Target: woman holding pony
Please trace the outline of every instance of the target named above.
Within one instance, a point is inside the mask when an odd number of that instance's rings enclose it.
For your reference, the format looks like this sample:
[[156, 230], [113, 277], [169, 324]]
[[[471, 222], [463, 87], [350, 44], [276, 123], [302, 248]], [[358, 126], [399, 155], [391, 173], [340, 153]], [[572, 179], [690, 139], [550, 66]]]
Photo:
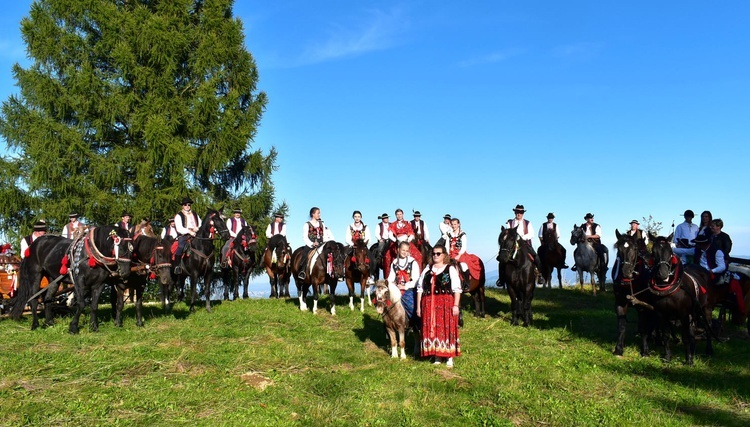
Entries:
[[448, 367], [453, 367], [453, 358], [460, 355], [460, 347], [458, 327], [460, 297], [462, 293], [458, 271], [454, 266], [448, 263], [449, 258], [446, 248], [441, 245], [436, 245], [433, 249], [432, 255], [433, 263], [431, 267], [425, 269], [417, 283], [417, 299], [416, 312], [417, 316], [422, 318], [422, 336], [421, 353], [422, 357], [434, 356], [434, 364], [440, 364], [444, 358]]

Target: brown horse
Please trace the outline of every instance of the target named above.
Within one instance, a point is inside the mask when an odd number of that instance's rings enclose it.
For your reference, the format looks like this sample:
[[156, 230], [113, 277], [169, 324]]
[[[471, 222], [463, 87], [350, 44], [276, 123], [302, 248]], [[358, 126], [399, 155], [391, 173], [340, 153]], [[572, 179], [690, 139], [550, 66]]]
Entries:
[[373, 262], [366, 244], [361, 238], [355, 241], [350, 253], [346, 257], [344, 266], [345, 268], [345, 279], [349, 294], [349, 306], [352, 311], [354, 310], [354, 283], [360, 283], [360, 311], [364, 312], [365, 293], [367, 293], [367, 301], [372, 306], [372, 301], [370, 300], [369, 287], [367, 283], [370, 275], [370, 264]]
[[[407, 329], [410, 325], [410, 321], [401, 302], [401, 292], [396, 285], [390, 284], [385, 280], [378, 280], [376, 283], [375, 298], [375, 304], [377, 312], [382, 316], [386, 329], [390, 339], [391, 351], [391, 357], [395, 358], [399, 357], [398, 350], [400, 347], [400, 359], [406, 359], [405, 346], [405, 337]], [[415, 356], [419, 354], [419, 344], [421, 340], [416, 336], [414, 351]], [[412, 326], [415, 334], [419, 334], [418, 328]]]
[[[308, 308], [305, 300], [308, 292], [312, 287], [314, 302], [312, 312], [317, 313], [318, 298], [322, 287], [327, 284], [330, 288], [331, 314], [335, 316], [335, 292], [338, 279], [344, 277], [344, 263], [345, 253], [343, 245], [334, 241], [328, 241], [314, 249], [304, 246], [296, 249], [292, 255], [292, 274], [295, 279], [301, 310], [307, 312]], [[308, 255], [312, 249], [318, 252], [312, 268], [308, 268]]]
[[291, 260], [292, 252], [285, 236], [278, 234], [271, 237], [264, 251], [263, 260], [266, 271], [269, 278], [271, 289], [270, 298], [276, 298], [289, 297], [289, 285], [291, 273]]
[[565, 265], [566, 252], [564, 247], [558, 241], [558, 237], [556, 231], [552, 229], [545, 228], [543, 234], [543, 243], [539, 248], [537, 252], [540, 259], [541, 268], [540, 272], [545, 281], [544, 287], [551, 288], [552, 272], [557, 268], [557, 276], [560, 289], [563, 285], [561, 272]]

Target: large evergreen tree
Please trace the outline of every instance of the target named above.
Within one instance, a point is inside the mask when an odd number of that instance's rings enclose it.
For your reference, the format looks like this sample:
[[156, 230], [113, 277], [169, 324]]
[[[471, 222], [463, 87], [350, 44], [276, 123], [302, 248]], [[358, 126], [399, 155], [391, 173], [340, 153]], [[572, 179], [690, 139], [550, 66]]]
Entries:
[[257, 89], [258, 73], [253, 58], [245, 47], [242, 23], [232, 15], [233, 0], [37, 0], [20, 26], [31, 64], [27, 69], [16, 64], [12, 70], [21, 94], [3, 102], [0, 118], [0, 133], [8, 143], [9, 155], [0, 161], [0, 227], [10, 235], [27, 232], [34, 219], [45, 218], [54, 230], [60, 230], [72, 210], [78, 211], [91, 223], [115, 222], [126, 208], [135, 214], [134, 221], [144, 215], [156, 220], [175, 215], [181, 197], [191, 196], [199, 213], [208, 205], [241, 206], [249, 218], [256, 220], [269, 217], [275, 199], [271, 175], [275, 167], [275, 149], [266, 154], [250, 148], [266, 104], [266, 95]]

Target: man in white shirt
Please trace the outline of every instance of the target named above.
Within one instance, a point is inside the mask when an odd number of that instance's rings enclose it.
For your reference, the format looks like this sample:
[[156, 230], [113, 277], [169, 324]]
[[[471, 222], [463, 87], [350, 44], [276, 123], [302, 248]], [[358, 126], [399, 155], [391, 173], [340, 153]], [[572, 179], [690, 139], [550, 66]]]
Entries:
[[71, 212], [69, 215], [69, 223], [65, 225], [61, 233], [62, 237], [69, 239], [73, 239], [75, 230], [83, 225], [78, 221], [79, 215], [77, 212]]
[[39, 220], [34, 223], [32, 233], [21, 240], [20, 249], [20, 255], [22, 259], [26, 257], [27, 250], [36, 239], [41, 236], [45, 234], [48, 230], [47, 223], [43, 220]]
[[541, 269], [539, 257], [534, 249], [531, 241], [534, 236], [534, 230], [533, 226], [529, 220], [524, 219], [524, 215], [526, 211], [523, 205], [518, 204], [513, 210], [515, 217], [507, 221], [507, 227], [510, 228], [515, 229], [520, 239], [527, 244], [534, 259], [537, 271], [537, 284], [544, 284], [544, 279], [540, 273]]
[[162, 230], [161, 234], [161, 238], [164, 239], [168, 236], [174, 239], [177, 239], [178, 235], [175, 225], [175, 220], [174, 218], [170, 218], [167, 225]]
[[413, 212], [414, 219], [410, 222], [415, 234], [417, 241], [423, 240], [429, 244], [430, 240], [429, 236], [429, 232], [425, 222], [421, 218], [421, 214], [418, 210]]
[[181, 274], [181, 269], [180, 264], [183, 251], [186, 243], [190, 237], [194, 237], [201, 225], [201, 219], [196, 213], [191, 210], [191, 206], [194, 202], [188, 197], [184, 197], [181, 203], [183, 209], [174, 216], [176, 230], [178, 234], [178, 246], [175, 255], [175, 260], [176, 264], [175, 269], [175, 274]]
[[283, 223], [284, 218], [284, 214], [276, 212], [274, 216], [274, 221], [269, 224], [266, 229], [265, 234], [267, 239], [269, 239], [275, 235], [280, 234], [286, 237], [286, 229], [284, 221]]
[[231, 266], [231, 262], [227, 258], [231, 244], [243, 227], [248, 226], [246, 221], [242, 216], [242, 208], [234, 208], [232, 217], [231, 217], [226, 220], [226, 224], [230, 237], [225, 243], [221, 252], [222, 256], [220, 266], [224, 268]]
[[[546, 243], [550, 243], [544, 241], [544, 234], [545, 230], [552, 230], [556, 237], [555, 242], [559, 241], [560, 235], [559, 229], [554, 221], [555, 217], [554, 213], [550, 212], [547, 216], [547, 222], [542, 225], [539, 230], [538, 237], [540, 241], [540, 245], [544, 245]], [[561, 254], [564, 261], [566, 258], [566, 249], [563, 245], [559, 245], [559, 248], [561, 248]], [[562, 268], [568, 268], [568, 264], [564, 262]]]
[[694, 212], [688, 209], [683, 214], [685, 221], [677, 225], [674, 235], [673, 242], [675, 246], [673, 249], [674, 254], [680, 257], [683, 264], [689, 264], [689, 258], [692, 258], [695, 253], [695, 246], [692, 241], [697, 237], [699, 228], [698, 225], [692, 223], [694, 216]]

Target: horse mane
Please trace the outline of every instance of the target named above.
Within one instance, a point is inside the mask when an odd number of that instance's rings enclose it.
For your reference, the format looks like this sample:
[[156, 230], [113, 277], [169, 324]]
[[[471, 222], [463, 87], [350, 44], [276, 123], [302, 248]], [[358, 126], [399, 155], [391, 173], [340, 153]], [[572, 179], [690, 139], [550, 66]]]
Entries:
[[142, 220], [139, 224], [135, 225], [133, 231], [133, 236], [144, 235], [149, 237], [156, 238], [157, 237], [149, 221]]

